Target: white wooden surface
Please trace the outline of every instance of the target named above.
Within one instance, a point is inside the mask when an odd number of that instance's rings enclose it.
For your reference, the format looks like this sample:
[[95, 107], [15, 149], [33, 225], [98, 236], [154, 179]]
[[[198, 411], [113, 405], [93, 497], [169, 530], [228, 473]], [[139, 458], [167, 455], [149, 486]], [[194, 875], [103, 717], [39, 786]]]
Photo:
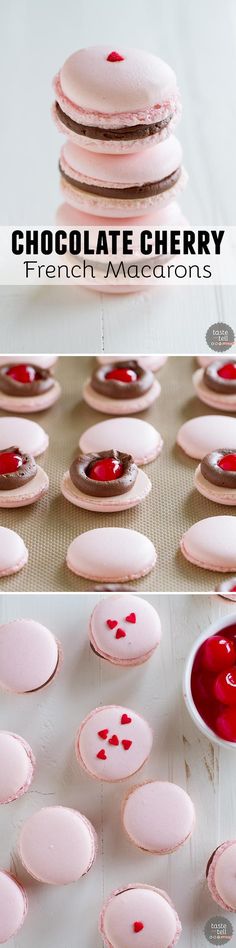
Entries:
[[[166, 889], [174, 900], [183, 925], [181, 948], [204, 948], [205, 940], [203, 931], [206, 920], [222, 913], [209, 896], [204, 877], [207, 859], [216, 846], [225, 839], [235, 837], [236, 817], [235, 776], [235, 752], [219, 750], [206, 740], [194, 726], [184, 706], [181, 689], [185, 660], [194, 639], [218, 616], [236, 613], [235, 606], [215, 596], [147, 596], [159, 611], [163, 628], [162, 642], [156, 654], [149, 663], [138, 668], [120, 670], [98, 659], [89, 649], [87, 637], [88, 618], [99, 595], [23, 595], [0, 596], [0, 623], [20, 616], [36, 617], [53, 630], [62, 642], [64, 649], [64, 666], [56, 681], [45, 691], [21, 697], [2, 694], [0, 698], [0, 727], [15, 730], [29, 740], [37, 756], [37, 771], [31, 791], [19, 800], [0, 809], [0, 864], [15, 871], [27, 886], [30, 902], [30, 910], [25, 926], [11, 944], [17, 948], [100, 948], [101, 943], [97, 931], [97, 919], [103, 898], [116, 886], [139, 881], [153, 883]], [[121, 785], [103, 786], [86, 776], [76, 764], [73, 746], [75, 732], [83, 716], [97, 705], [111, 702], [127, 705], [145, 715], [154, 728], [154, 746], [150, 760], [138, 775], [138, 782], [147, 777], [174, 780], [188, 790], [195, 804], [197, 817], [196, 828], [191, 840], [177, 853], [168, 857], [147, 856], [131, 845], [120, 828], [119, 809], [126, 788], [137, 781], [135, 777]], [[78, 884], [60, 889], [36, 884], [22, 869], [16, 850], [19, 831], [26, 817], [41, 806], [57, 803], [76, 807], [87, 814], [96, 827], [99, 835], [99, 854], [95, 867]], [[230, 946], [236, 947], [236, 930]]]
[[[104, 0], [66, 0], [43, 0], [39, 3], [28, 0], [8, 0], [0, 9], [1, 31], [0, 82], [4, 93], [1, 106], [1, 128], [0, 223], [37, 225], [52, 223], [59, 198], [57, 162], [62, 139], [52, 124], [49, 105], [52, 99], [51, 80], [65, 58], [77, 47], [108, 42], [111, 46], [128, 45], [150, 49], [169, 61], [176, 70], [183, 99], [183, 118], [178, 132], [183, 144], [185, 161], [190, 177], [189, 186], [181, 202], [190, 222], [208, 226], [235, 223], [235, 75], [236, 11], [235, 0], [200, 0], [196, 3], [184, 0], [119, 0], [118, 4]], [[82, 290], [48, 287], [36, 290], [0, 289], [1, 350], [44, 351], [57, 350], [62, 352], [127, 351], [197, 352], [205, 350], [205, 333], [210, 324], [220, 319], [228, 322], [235, 328], [236, 289], [176, 287], [169, 289], [162, 288], [131, 297], [108, 297]]]

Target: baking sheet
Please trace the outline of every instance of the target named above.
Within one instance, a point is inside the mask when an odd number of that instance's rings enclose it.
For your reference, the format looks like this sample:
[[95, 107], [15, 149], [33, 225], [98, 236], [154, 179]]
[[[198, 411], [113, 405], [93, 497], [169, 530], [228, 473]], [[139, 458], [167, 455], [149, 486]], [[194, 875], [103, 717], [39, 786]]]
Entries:
[[[48, 688], [37, 693], [20, 696], [0, 693], [0, 709], [1, 727], [20, 734], [31, 743], [37, 759], [35, 778], [28, 793], [9, 805], [0, 807], [0, 865], [13, 871], [26, 886], [29, 898], [29, 914], [21, 931], [13, 940], [14, 948], [99, 948], [103, 945], [97, 931], [97, 920], [103, 900], [114, 888], [134, 882], [153, 884], [166, 890], [175, 904], [183, 926], [180, 948], [201, 948], [205, 945], [204, 926], [207, 920], [222, 913], [209, 895], [205, 880], [205, 868], [209, 857], [219, 843], [235, 836], [236, 810], [235, 785], [235, 752], [219, 749], [208, 741], [196, 728], [185, 708], [182, 696], [182, 681], [185, 662], [196, 636], [220, 616], [235, 615], [236, 605], [211, 596], [147, 596], [160, 614], [163, 632], [161, 644], [150, 661], [141, 667], [122, 669], [99, 659], [88, 646], [87, 631], [90, 614], [99, 595], [62, 595], [0, 596], [0, 623], [19, 617], [31, 617], [45, 624], [59, 637], [64, 651], [64, 662], [60, 674]], [[17, 851], [17, 842], [23, 822], [40, 807], [60, 804], [77, 808], [93, 822], [99, 836], [99, 850], [96, 864], [87, 875], [76, 884], [58, 888], [37, 883], [23, 869]], [[152, 754], [140, 773], [118, 785], [104, 785], [89, 777], [77, 764], [74, 751], [74, 737], [81, 720], [93, 707], [112, 702], [130, 707], [143, 714], [153, 727], [154, 739]], [[189, 792], [196, 810], [196, 827], [191, 839], [174, 854], [160, 857], [143, 853], [133, 846], [120, 827], [120, 804], [130, 786], [150, 778], [174, 781]], [[235, 930], [234, 914], [222, 912], [230, 920]], [[229, 946], [236, 947], [236, 929]]]
[[60, 484], [63, 473], [69, 467], [83, 430], [107, 417], [89, 408], [81, 398], [83, 384], [95, 365], [94, 358], [83, 357], [61, 357], [55, 368], [55, 372], [62, 385], [62, 398], [48, 411], [30, 416], [44, 426], [50, 437], [49, 450], [39, 461], [49, 475], [50, 485], [49, 493], [35, 505], [17, 510], [0, 511], [0, 523], [17, 531], [23, 538], [29, 550], [29, 563], [23, 570], [14, 576], [0, 579], [0, 590], [28, 591], [33, 590], [92, 591], [94, 583], [75, 576], [66, 566], [65, 559], [67, 548], [76, 535], [99, 526], [129, 527], [145, 534], [153, 541], [158, 553], [158, 562], [149, 575], [129, 585], [140, 591], [210, 591], [215, 589], [221, 578], [220, 574], [203, 570], [186, 562], [179, 550], [179, 542], [183, 533], [192, 523], [205, 517], [233, 513], [236, 509], [214, 504], [201, 496], [193, 487], [193, 477], [197, 462], [187, 457], [175, 444], [177, 431], [184, 421], [193, 416], [214, 413], [195, 397], [192, 382], [192, 374], [196, 367], [196, 361], [190, 357], [171, 357], [157, 375], [161, 385], [161, 395], [153, 405], [139, 416], [157, 427], [164, 439], [164, 448], [159, 458], [144, 468], [152, 482], [152, 491], [143, 503], [132, 510], [115, 514], [94, 514], [71, 505], [60, 493]]

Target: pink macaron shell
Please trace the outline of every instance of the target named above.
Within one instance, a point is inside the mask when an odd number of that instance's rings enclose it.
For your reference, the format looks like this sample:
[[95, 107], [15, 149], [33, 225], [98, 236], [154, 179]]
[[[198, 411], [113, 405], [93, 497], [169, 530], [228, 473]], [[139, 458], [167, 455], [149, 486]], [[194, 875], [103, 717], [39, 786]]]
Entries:
[[0, 577], [7, 576], [18, 572], [28, 563], [28, 551], [20, 535], [10, 529], [0, 526]]
[[33, 778], [35, 767], [35, 759], [30, 745], [20, 736], [11, 732], [4, 731], [0, 731], [0, 758], [1, 762], [0, 775], [0, 804], [7, 804], [17, 799], [24, 794], [28, 790]]
[[[150, 755], [153, 739], [152, 731], [148, 723], [137, 713], [121, 706], [110, 705], [100, 708], [95, 708], [83, 721], [76, 736], [76, 756], [83, 769], [96, 779], [108, 782], [115, 782], [124, 780], [141, 769]], [[109, 730], [107, 738], [100, 737], [98, 733], [105, 729]], [[118, 744], [108, 743], [115, 736], [118, 740]], [[105, 753], [107, 759], [102, 759], [97, 756], [101, 752]], [[123, 741], [130, 742], [130, 746], [125, 748]], [[128, 718], [127, 722], [121, 723], [124, 716]]]
[[220, 845], [215, 852], [211, 862], [207, 871], [207, 881], [209, 889], [213, 899], [226, 911], [236, 911], [236, 840], [229, 840]]
[[46, 369], [50, 369], [54, 366], [58, 359], [57, 355], [40, 355], [36, 354], [32, 355], [26, 354], [17, 355], [12, 353], [0, 356], [0, 366], [12, 363], [13, 365], [19, 364], [27, 362], [31, 364], [36, 365], [41, 368]]
[[[161, 625], [159, 615], [151, 604], [141, 597], [123, 593], [122, 595], [105, 597], [97, 603], [91, 616], [89, 629], [90, 643], [94, 651], [103, 658], [120, 666], [129, 666], [142, 664], [152, 656], [161, 640]], [[117, 637], [118, 628], [125, 632], [125, 636]], [[116, 623], [112, 629], [108, 623]]]
[[28, 910], [28, 902], [26, 892], [20, 883], [7, 871], [0, 869], [0, 944], [4, 944], [18, 932], [25, 920]]
[[220, 448], [234, 449], [236, 442], [236, 419], [230, 416], [220, 415], [204, 415], [190, 419], [182, 425], [177, 434], [177, 443], [187, 455], [195, 459], [202, 460], [205, 455]]
[[83, 815], [79, 811], [62, 806], [43, 807], [27, 819], [22, 828], [19, 841], [19, 855], [24, 866], [31, 876], [40, 882], [55, 885], [66, 885], [77, 881], [90, 870], [96, 857], [97, 847], [97, 839], [95, 831], [89, 820]]
[[[53, 114], [57, 125], [64, 134], [69, 134], [75, 142], [80, 143], [84, 148], [103, 152], [117, 152], [123, 154], [127, 152], [145, 148], [169, 134], [181, 115], [181, 103], [174, 72], [163, 60], [143, 50], [126, 49], [121, 52], [121, 62], [111, 63], [108, 58], [111, 51], [107, 46], [78, 50], [67, 59], [54, 81], [55, 97], [63, 112], [76, 122], [88, 126], [93, 126], [111, 130], [111, 139], [107, 141], [85, 136], [75, 131], [68, 130], [54, 107]], [[135, 125], [152, 124], [167, 118], [171, 119], [167, 126], [144, 138], [135, 138]], [[112, 130], [130, 126], [134, 128], [134, 137], [128, 140], [112, 138]]]
[[92, 426], [81, 434], [79, 445], [80, 449], [83, 453], [90, 453], [96, 451], [100, 451], [109, 450], [111, 446], [117, 450], [125, 452], [131, 453], [136, 464], [141, 465], [147, 464], [160, 455], [163, 445], [163, 441], [159, 432], [149, 423], [141, 419], [131, 418], [126, 416], [109, 419]]
[[81, 534], [74, 539], [68, 548], [66, 560], [68, 568], [77, 575], [97, 581], [111, 582], [124, 582], [133, 580], [144, 576], [150, 572], [156, 563], [157, 555], [153, 544], [144, 534], [127, 528], [111, 527], [101, 527]]
[[55, 380], [51, 389], [48, 391], [40, 395], [30, 397], [30, 396], [23, 397], [14, 396], [10, 396], [0, 391], [0, 409], [12, 412], [12, 411], [22, 413], [31, 413], [43, 411], [51, 407], [59, 398], [61, 394], [61, 387], [57, 381]]
[[4, 690], [19, 694], [35, 691], [50, 683], [61, 665], [63, 657], [61, 646], [49, 629], [40, 623], [30, 619], [17, 619], [0, 626], [0, 685]]
[[[61, 177], [61, 189], [64, 200], [85, 212], [121, 218], [139, 215], [149, 212], [152, 208], [164, 206], [175, 199], [179, 192], [186, 186], [187, 180], [186, 172], [182, 167], [182, 150], [179, 142], [173, 135], [166, 140], [144, 152], [137, 152], [133, 155], [124, 155], [121, 163], [119, 155], [107, 155], [88, 152], [68, 140], [63, 147], [60, 156], [60, 166], [62, 171], [70, 180]], [[177, 182], [169, 184], [168, 188], [154, 195], [125, 198], [119, 195], [120, 190], [131, 187], [141, 187], [147, 183], [160, 182], [174, 173], [181, 166], [181, 172]], [[117, 193], [115, 197], [98, 194], [79, 188], [79, 182], [92, 186], [116, 189]]]
[[137, 476], [136, 480], [130, 490], [123, 494], [104, 497], [85, 493], [77, 488], [72, 481], [70, 477], [69, 471], [65, 472], [61, 485], [61, 491], [65, 498], [71, 503], [84, 509], [94, 511], [100, 513], [113, 513], [135, 507], [147, 497], [151, 489], [151, 482], [144, 471], [139, 470]]
[[193, 376], [193, 382], [196, 393], [199, 399], [206, 404], [213, 408], [224, 411], [236, 411], [236, 395], [222, 394], [211, 389], [205, 384], [203, 379], [204, 373], [204, 369], [198, 369]]
[[171, 900], [165, 891], [148, 885], [135, 883], [113, 892], [106, 901], [101, 912], [99, 922], [99, 930], [106, 948], [132, 948], [135, 942], [134, 923], [141, 920], [143, 928], [138, 934], [136, 940], [139, 944], [148, 945], [148, 948], [174, 948], [178, 941], [182, 930], [180, 921]]
[[215, 362], [216, 358], [221, 358], [219, 359], [223, 362], [228, 362], [229, 360], [234, 354], [230, 348], [230, 356], [229, 354], [224, 356], [219, 353], [215, 353], [215, 355], [211, 356], [197, 356], [197, 362], [200, 367], [205, 369], [209, 365], [214, 362]]
[[124, 399], [110, 398], [95, 391], [88, 379], [83, 386], [83, 397], [87, 404], [95, 410], [105, 414], [124, 415], [145, 411], [159, 396], [161, 391], [160, 383], [155, 379], [153, 383], [146, 393], [135, 398]]
[[181, 550], [186, 559], [195, 565], [208, 570], [223, 572], [235, 572], [236, 566], [236, 518], [233, 516], [214, 516], [199, 521], [192, 525], [183, 536], [180, 545]]
[[187, 792], [177, 785], [166, 781], [149, 781], [130, 789], [123, 802], [122, 813], [124, 829], [133, 843], [144, 851], [161, 855], [174, 852], [190, 838], [195, 824], [195, 813], [192, 801]]
[[39, 456], [47, 450], [49, 443], [49, 437], [42, 427], [36, 422], [29, 419], [11, 416], [12, 417], [0, 417], [0, 451], [7, 449], [11, 445], [15, 445], [24, 453], [31, 454], [35, 457]]
[[221, 487], [208, 481], [203, 475], [201, 471], [201, 466], [199, 465], [195, 472], [194, 479], [194, 485], [201, 495], [205, 497], [211, 501], [224, 505], [233, 506], [236, 504], [236, 489], [234, 488]]
[[0, 490], [0, 508], [14, 508], [26, 506], [37, 501], [48, 491], [49, 485], [49, 480], [47, 475], [43, 469], [38, 465], [36, 474], [33, 479], [22, 486], [12, 490]]

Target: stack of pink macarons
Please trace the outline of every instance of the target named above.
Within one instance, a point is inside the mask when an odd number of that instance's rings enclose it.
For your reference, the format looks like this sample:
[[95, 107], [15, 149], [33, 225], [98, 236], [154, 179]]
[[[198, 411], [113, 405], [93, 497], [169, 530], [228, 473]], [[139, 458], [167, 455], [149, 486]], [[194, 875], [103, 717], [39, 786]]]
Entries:
[[53, 113], [57, 126], [66, 136], [66, 141], [61, 150], [59, 165], [61, 178], [61, 189], [64, 200], [57, 213], [57, 224], [68, 228], [83, 227], [146, 228], [183, 226], [184, 219], [175, 197], [185, 184], [186, 176], [182, 166], [182, 148], [173, 131], [180, 115], [180, 99], [174, 72], [162, 59], [143, 50], [121, 48], [110, 50], [108, 45], [77, 50], [65, 62], [54, 81], [55, 100]]

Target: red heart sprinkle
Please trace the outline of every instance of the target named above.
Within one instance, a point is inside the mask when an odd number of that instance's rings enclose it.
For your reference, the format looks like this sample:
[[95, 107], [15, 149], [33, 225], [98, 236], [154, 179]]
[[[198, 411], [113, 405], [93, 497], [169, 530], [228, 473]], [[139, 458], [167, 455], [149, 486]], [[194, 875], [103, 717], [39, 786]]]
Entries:
[[144, 929], [144, 926], [142, 922], [140, 921], [135, 921], [133, 925], [133, 929], [135, 933], [138, 933]]
[[116, 62], [123, 61], [124, 59], [124, 57], [117, 52], [116, 51], [112, 51], [107, 57], [107, 61], [112, 62]]
[[121, 638], [126, 637], [126, 632], [120, 628], [119, 627], [116, 633], [116, 639], [120, 639]]
[[132, 722], [132, 719], [125, 713], [124, 713], [121, 718], [121, 723], [122, 725], [126, 725]]
[[102, 760], [106, 760], [107, 758], [107, 756], [104, 749], [103, 749], [99, 751], [97, 755], [97, 758]]
[[113, 735], [109, 740], [109, 744], [116, 746], [120, 745], [119, 744], [119, 740], [117, 736], [118, 735]]
[[117, 626], [118, 622], [116, 620], [108, 619], [107, 621], [107, 625], [111, 630], [115, 628]]
[[109, 729], [104, 729], [100, 731], [99, 730], [98, 735], [101, 739], [106, 740], [108, 736], [109, 731], [107, 730]]
[[128, 750], [131, 746], [132, 745], [132, 741], [128, 740], [122, 740], [122, 743], [124, 750]]
[[126, 617], [125, 621], [129, 622], [133, 624], [137, 623], [136, 622], [136, 614], [132, 612]]

